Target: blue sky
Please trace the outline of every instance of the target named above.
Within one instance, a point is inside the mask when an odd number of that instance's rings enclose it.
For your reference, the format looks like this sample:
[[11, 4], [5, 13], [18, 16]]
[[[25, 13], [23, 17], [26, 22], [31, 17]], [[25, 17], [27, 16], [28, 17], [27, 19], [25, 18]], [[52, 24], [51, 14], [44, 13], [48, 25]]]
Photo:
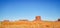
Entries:
[[0, 0], [0, 21], [5, 20], [16, 20], [23, 19], [34, 20], [35, 18], [35, 16], [41, 16], [42, 20], [46, 20], [51, 21], [58, 20], [56, 19], [60, 18], [60, 1], [58, 0]]

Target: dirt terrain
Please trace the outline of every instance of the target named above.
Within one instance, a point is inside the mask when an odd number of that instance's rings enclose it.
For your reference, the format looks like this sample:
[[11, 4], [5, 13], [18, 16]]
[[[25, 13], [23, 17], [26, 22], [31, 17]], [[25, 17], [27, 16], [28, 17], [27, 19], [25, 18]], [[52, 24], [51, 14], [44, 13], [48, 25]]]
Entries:
[[42, 21], [40, 16], [36, 16], [36, 19], [32, 21], [25, 20], [21, 20], [12, 22], [7, 20], [2, 21], [1, 23], [0, 21], [0, 28], [60, 28], [60, 21]]

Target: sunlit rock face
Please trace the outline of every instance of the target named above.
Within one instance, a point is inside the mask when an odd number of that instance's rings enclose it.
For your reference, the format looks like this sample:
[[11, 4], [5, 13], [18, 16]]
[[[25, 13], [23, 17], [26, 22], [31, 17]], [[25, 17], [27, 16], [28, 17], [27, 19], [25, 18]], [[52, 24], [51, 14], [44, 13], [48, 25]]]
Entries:
[[36, 16], [35, 20], [34, 21], [22, 20], [14, 21], [14, 22], [7, 20], [3, 20], [5, 21], [0, 22], [0, 28], [60, 28], [60, 21], [43, 21], [41, 20], [41, 16]]
[[41, 21], [41, 16], [36, 16], [35, 22], [36, 21]]

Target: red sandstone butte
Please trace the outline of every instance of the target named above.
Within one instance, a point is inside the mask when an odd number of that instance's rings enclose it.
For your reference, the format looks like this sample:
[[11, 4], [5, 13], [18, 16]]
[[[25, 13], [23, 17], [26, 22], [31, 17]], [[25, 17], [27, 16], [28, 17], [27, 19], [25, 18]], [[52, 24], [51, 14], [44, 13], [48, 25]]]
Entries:
[[41, 21], [41, 16], [36, 16], [35, 22], [36, 21]]

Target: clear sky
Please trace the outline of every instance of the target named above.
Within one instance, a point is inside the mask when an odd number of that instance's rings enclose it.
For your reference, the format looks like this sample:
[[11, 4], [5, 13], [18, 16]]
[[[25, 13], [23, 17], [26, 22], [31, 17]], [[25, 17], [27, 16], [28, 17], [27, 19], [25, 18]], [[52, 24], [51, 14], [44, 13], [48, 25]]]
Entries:
[[46, 20], [53, 21], [58, 19], [59, 17], [60, 19], [60, 1], [58, 0], [0, 0], [0, 21], [5, 20], [17, 20], [21, 19], [34, 20], [35, 18], [35, 16], [41, 16], [42, 20]]

